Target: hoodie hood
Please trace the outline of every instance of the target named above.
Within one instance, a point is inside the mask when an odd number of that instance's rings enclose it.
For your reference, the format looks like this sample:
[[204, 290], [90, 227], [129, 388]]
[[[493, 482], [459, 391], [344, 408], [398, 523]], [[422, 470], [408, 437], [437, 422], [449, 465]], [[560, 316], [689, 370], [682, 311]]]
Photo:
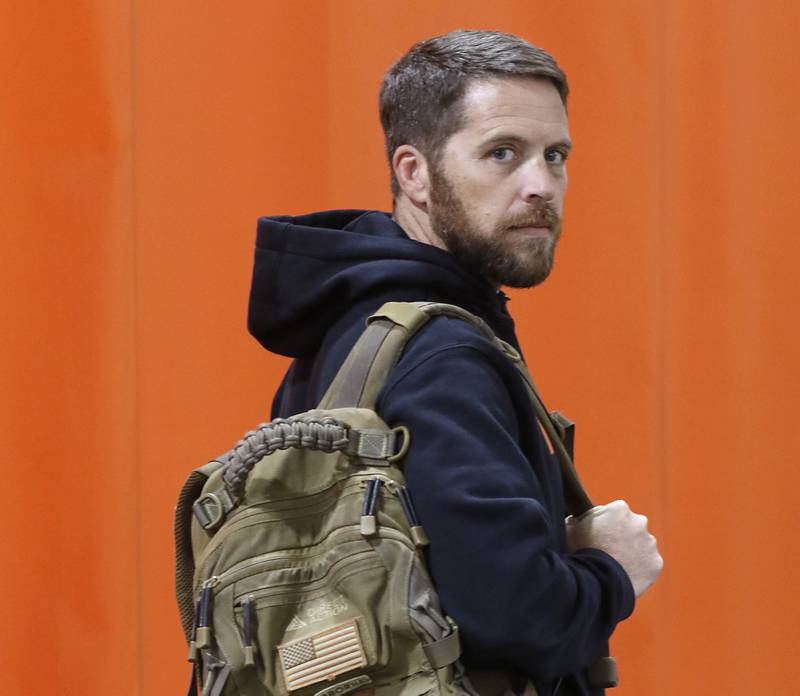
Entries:
[[483, 317], [504, 338], [513, 336], [513, 322], [505, 309], [505, 296], [493, 289], [487, 281], [466, 269], [449, 253], [433, 246], [411, 240], [386, 212], [343, 210], [316, 213], [295, 217], [264, 217], [259, 219], [247, 325], [252, 335], [269, 351], [292, 357], [314, 354], [326, 333], [349, 307], [368, 300], [401, 301], [427, 299], [457, 304]]

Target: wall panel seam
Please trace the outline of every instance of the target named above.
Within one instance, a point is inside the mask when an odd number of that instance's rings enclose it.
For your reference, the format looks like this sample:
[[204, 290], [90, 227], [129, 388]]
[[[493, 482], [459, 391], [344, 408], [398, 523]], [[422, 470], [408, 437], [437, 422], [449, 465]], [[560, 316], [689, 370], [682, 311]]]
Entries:
[[138, 188], [137, 184], [138, 146], [138, 130], [137, 107], [138, 101], [137, 0], [129, 0], [129, 25], [130, 79], [129, 83], [130, 171], [131, 200], [129, 229], [130, 233], [129, 248], [131, 252], [131, 306], [133, 366], [133, 404], [134, 448], [133, 459], [135, 468], [134, 515], [136, 521], [135, 552], [135, 564], [136, 568], [135, 585], [136, 618], [134, 643], [136, 652], [135, 659], [136, 681], [131, 691], [138, 696], [143, 693], [144, 670], [143, 657], [143, 600], [142, 555], [143, 551], [142, 530], [142, 464], [141, 460], [142, 444], [140, 409], [140, 370], [141, 352], [139, 309], [140, 279], [138, 224]]

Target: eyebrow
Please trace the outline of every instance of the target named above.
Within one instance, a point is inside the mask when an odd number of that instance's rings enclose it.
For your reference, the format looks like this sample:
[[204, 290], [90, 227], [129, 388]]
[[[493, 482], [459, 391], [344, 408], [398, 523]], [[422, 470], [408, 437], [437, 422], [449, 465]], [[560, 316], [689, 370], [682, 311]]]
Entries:
[[[526, 140], [518, 135], [507, 133], [499, 133], [481, 142], [481, 148], [500, 143], [508, 143], [520, 145], [526, 144]], [[559, 140], [552, 143], [548, 144], [547, 148], [561, 148], [567, 151], [571, 151], [573, 147], [571, 140]]]

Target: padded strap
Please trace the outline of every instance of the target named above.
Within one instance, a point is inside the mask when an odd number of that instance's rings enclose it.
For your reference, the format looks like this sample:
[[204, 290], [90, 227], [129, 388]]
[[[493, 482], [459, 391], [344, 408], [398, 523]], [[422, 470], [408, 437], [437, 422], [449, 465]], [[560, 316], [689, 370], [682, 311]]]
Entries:
[[367, 382], [370, 374], [373, 370], [373, 364], [378, 356], [385, 353], [384, 345], [390, 333], [395, 327], [394, 323], [387, 321], [370, 323], [354, 346], [319, 404], [318, 409], [325, 409], [353, 407], [362, 403]]
[[460, 318], [479, 328], [490, 340], [494, 340], [494, 333], [483, 320], [457, 306], [430, 302], [388, 302], [368, 318], [366, 329], [356, 343], [318, 406], [321, 409], [353, 407], [374, 408], [377, 397], [390, 371], [397, 361], [406, 344], [432, 316], [446, 314]]

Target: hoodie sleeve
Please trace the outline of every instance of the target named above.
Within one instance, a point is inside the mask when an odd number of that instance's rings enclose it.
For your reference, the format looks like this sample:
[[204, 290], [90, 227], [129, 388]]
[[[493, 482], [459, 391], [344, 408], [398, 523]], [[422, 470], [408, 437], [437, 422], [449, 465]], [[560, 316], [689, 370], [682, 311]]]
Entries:
[[[515, 667], [540, 682], [582, 670], [600, 656], [616, 624], [632, 612], [634, 597], [630, 580], [620, 565], [604, 551], [589, 549], [567, 554], [563, 545], [563, 515], [551, 500], [562, 493], [556, 465], [534, 423], [521, 425], [508, 387], [489, 348], [453, 343], [435, 348], [411, 364], [401, 361], [377, 404], [387, 423], [408, 425], [412, 440], [404, 465], [409, 489], [430, 541], [429, 564], [444, 607], [461, 629], [467, 660], [485, 667]], [[521, 449], [520, 441], [536, 442], [535, 461]]]

